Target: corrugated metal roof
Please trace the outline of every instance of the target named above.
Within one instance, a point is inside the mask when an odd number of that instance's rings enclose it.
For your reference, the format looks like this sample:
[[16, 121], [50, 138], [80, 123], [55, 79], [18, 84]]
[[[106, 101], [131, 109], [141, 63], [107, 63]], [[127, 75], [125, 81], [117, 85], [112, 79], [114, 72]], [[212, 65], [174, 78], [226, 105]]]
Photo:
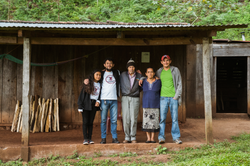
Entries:
[[224, 25], [216, 26], [218, 25], [197, 26], [186, 23], [125, 23], [110, 21], [105, 22], [107, 23], [99, 22], [41, 22], [35, 21], [37, 22], [21, 21], [0, 21], [0, 28], [31, 28], [52, 29], [113, 29], [126, 28], [130, 29], [139, 28], [197, 28], [201, 27], [202, 28], [206, 27], [211, 28], [211, 27], [218, 28], [226, 28], [243, 27], [247, 27], [247, 25], [245, 24], [229, 25]]

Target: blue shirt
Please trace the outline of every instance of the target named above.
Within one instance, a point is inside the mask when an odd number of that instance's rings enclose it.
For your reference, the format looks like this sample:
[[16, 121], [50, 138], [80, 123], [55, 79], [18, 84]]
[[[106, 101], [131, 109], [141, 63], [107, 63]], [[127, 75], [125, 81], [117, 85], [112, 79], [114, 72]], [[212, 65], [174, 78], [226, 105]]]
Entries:
[[143, 82], [142, 86], [143, 92], [143, 105], [142, 103], [143, 108], [160, 108], [160, 98], [161, 82], [159, 78], [157, 81], [157, 79], [151, 84], [145, 79]]

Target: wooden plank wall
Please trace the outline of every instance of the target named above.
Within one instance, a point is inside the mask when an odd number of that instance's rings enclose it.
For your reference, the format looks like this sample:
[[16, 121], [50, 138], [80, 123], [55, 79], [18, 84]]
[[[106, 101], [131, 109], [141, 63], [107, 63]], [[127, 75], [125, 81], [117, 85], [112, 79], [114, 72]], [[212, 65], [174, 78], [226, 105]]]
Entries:
[[191, 118], [204, 118], [204, 104], [203, 83], [203, 79], [202, 58], [202, 45], [188, 45], [187, 48], [187, 81], [186, 106], [187, 108], [186, 117]]
[[[191, 118], [203, 118], [205, 117], [204, 112], [204, 103], [203, 82], [203, 76], [202, 55], [202, 46], [203, 45], [200, 44], [196, 45], [188, 45], [187, 48], [187, 83], [186, 90], [187, 88], [186, 99], [186, 106], [187, 108], [186, 117]], [[212, 103], [213, 117], [215, 116], [216, 110], [216, 105], [215, 101], [216, 95], [216, 89], [215, 91], [216, 85], [215, 86], [216, 78], [216, 74], [214, 68], [215, 64], [216, 66], [216, 61], [214, 57], [213, 59], [213, 54], [211, 53], [211, 84], [212, 92], [211, 90], [212, 99]], [[209, 47], [213, 47], [212, 43]]]
[[[80, 124], [82, 120], [81, 115], [77, 110], [77, 101], [79, 94], [79, 87], [82, 83], [85, 77], [95, 68], [103, 69], [103, 62], [106, 57], [113, 57], [115, 64], [115, 68], [125, 72], [127, 61], [131, 58], [135, 60], [137, 69], [140, 69], [143, 74], [145, 73], [145, 69], [150, 66], [156, 70], [161, 67], [160, 60], [161, 56], [167, 54], [171, 56], [172, 60], [172, 65], [177, 66], [181, 71], [183, 86], [183, 102], [188, 96], [185, 97], [186, 89], [186, 65], [189, 66], [186, 62], [186, 46], [151, 46], [147, 47], [143, 46], [139, 47], [111, 46], [99, 52], [93, 54], [92, 53], [107, 46], [50, 46], [46, 45], [44, 46], [32, 45], [31, 61], [38, 63], [48, 63], [67, 60], [78, 57], [90, 54], [88, 58], [84, 58], [76, 61], [61, 65], [49, 67], [44, 67], [32, 66], [31, 71], [31, 94], [41, 96], [46, 99], [59, 97], [60, 101], [60, 123], [76, 123]], [[0, 125], [12, 123], [13, 115], [17, 98], [21, 102], [22, 90], [22, 65], [21, 65], [5, 59], [0, 61]], [[150, 63], [141, 63], [141, 52], [150, 52]], [[183, 104], [179, 109], [179, 120], [184, 122], [186, 118], [185, 114], [186, 108]], [[6, 53], [17, 47], [15, 46], [0, 45], [0, 54]], [[22, 47], [20, 46], [10, 54], [22, 60]], [[100, 114], [98, 111], [94, 123], [100, 123]], [[142, 108], [139, 113], [138, 122], [142, 122]], [[169, 112], [167, 119], [168, 122], [172, 121]]]

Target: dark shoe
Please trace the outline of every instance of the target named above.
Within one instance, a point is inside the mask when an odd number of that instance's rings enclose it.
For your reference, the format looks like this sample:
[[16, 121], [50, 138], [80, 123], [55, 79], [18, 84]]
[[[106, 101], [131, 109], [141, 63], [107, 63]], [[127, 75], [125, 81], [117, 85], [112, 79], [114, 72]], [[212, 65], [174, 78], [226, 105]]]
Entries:
[[144, 143], [151, 143], [151, 141], [147, 141]]
[[164, 144], [165, 142], [165, 140], [159, 140], [159, 144]]
[[102, 144], [106, 144], [106, 138], [102, 138], [101, 142], [99, 143]]
[[123, 143], [131, 143], [131, 141], [125, 140], [124, 139]]
[[152, 143], [156, 143], [156, 141], [149, 141]]
[[120, 143], [117, 138], [114, 138], [112, 141], [112, 143], [118, 143], [116, 144]]
[[84, 140], [83, 144], [86, 145], [90, 144], [89, 143], [88, 140]]

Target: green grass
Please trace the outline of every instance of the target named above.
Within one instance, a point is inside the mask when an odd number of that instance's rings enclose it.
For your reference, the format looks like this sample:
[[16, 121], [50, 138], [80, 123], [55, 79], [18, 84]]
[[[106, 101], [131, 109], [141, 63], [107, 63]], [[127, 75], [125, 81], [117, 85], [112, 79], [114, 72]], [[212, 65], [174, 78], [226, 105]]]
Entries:
[[[238, 0], [202, 0], [198, 1], [190, 0], [117, 0], [98, 0], [98, 5], [96, 0], [41, 0], [0, 0], [0, 20], [7, 20], [42, 21], [83, 21], [106, 22], [107, 20], [125, 22], [136, 22], [140, 23], [151, 22], [185, 22], [196, 25], [203, 25], [242, 24], [246, 24], [250, 25], [250, 2], [247, 0], [243, 3], [239, 3]], [[233, 40], [241, 40], [241, 36], [240, 32], [245, 31], [246, 40], [250, 40], [250, 32], [248, 27], [243, 29], [229, 29], [225, 31], [218, 32], [216, 38], [227, 38]]]
[[[160, 146], [157, 148], [159, 153], [161, 150], [166, 153], [162, 153], [153, 156], [149, 154], [142, 156], [144, 157], [136, 158], [137, 154], [135, 153], [128, 152], [117, 154], [110, 155], [111, 159], [106, 159], [101, 160], [97, 157], [103, 156], [98, 153], [94, 155], [95, 159], [93, 158], [87, 158], [84, 156], [79, 156], [76, 152], [72, 155], [65, 158], [51, 155], [48, 158], [34, 159], [26, 164], [27, 166], [38, 165], [47, 165], [51, 166], [58, 165], [70, 166], [71, 165], [78, 166], [82, 165], [93, 166], [97, 165], [106, 166], [124, 165], [135, 166], [157, 165], [160, 166], [166, 165], [183, 166], [195, 165], [202, 166], [211, 166], [246, 165], [250, 165], [250, 134], [244, 133], [238, 136], [234, 136], [230, 138], [236, 142], [229, 142], [227, 139], [222, 142], [217, 142], [211, 145], [207, 145], [205, 144], [201, 146], [192, 148], [185, 148], [184, 150], [176, 151], [168, 151]], [[22, 166], [23, 162], [20, 160], [7, 162], [5, 163], [0, 160], [0, 166]], [[165, 155], [169, 160], [169, 162], [163, 163], [159, 161], [155, 162], [151, 159], [155, 159], [158, 155]], [[126, 162], [125, 165], [122, 161]], [[119, 162], [115, 161], [119, 159]]]

